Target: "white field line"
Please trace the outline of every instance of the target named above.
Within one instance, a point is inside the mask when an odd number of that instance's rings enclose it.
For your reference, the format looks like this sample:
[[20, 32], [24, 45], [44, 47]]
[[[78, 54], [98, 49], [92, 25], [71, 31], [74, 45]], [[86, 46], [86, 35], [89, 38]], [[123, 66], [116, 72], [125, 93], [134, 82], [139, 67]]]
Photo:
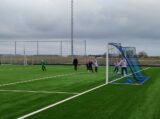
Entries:
[[[35, 81], [43, 80], [48, 79], [60, 77], [68, 76], [73, 75], [78, 73], [71, 73], [69, 74], [57, 75], [53, 76], [45, 77], [34, 79], [22, 81], [10, 83], [4, 84], [0, 84], [0, 87], [8, 86], [18, 84], [27, 83]], [[81, 73], [82, 73], [82, 72], [81, 71]]]
[[59, 92], [45, 91], [36, 91], [22, 90], [2, 90], [4, 89], [0, 90], [0, 92], [9, 92], [22, 93], [38, 93], [51, 94], [75, 94], [73, 95], [78, 94], [80, 93], [75, 92]]
[[106, 85], [107, 84], [103, 84], [99, 86], [98, 86], [83, 92], [78, 94], [65, 99], [58, 102], [45, 107], [36, 111], [30, 113], [16, 119], [24, 119], [28, 117], [32, 116], [43, 111], [56, 106], [68, 101], [80, 96], [95, 90], [102, 87]]
[[[68, 101], [80, 96], [95, 90], [105, 86], [106, 85], [108, 84], [102, 84], [102, 85], [95, 87], [83, 92], [78, 94], [65, 99], [60, 101], [47, 106], [38, 110], [25, 115], [17, 118], [18, 119], [24, 119], [34, 115], [41, 112], [54, 107]], [[147, 68], [146, 68], [142, 70], [141, 71], [149, 69], [151, 67]], [[123, 78], [125, 77], [121, 77], [121, 79]], [[118, 79], [120, 80], [119, 77]]]
[[[128, 76], [131, 76], [132, 74], [131, 72], [131, 74], [121, 77], [109, 82], [110, 83], [112, 83], [122, 79]], [[151, 68], [149, 67], [146, 68], [139, 71], [135, 72], [135, 74], [145, 70], [147, 70]]]
[[141, 85], [143, 84], [134, 83], [136, 84], [130, 83], [111, 83], [114, 85]]

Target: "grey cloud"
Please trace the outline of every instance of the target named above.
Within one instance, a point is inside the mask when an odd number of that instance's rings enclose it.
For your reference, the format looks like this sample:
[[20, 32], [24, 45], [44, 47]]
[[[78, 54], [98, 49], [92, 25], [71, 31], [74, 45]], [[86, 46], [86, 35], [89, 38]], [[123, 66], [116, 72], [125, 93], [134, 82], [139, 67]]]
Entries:
[[[107, 0], [75, 0], [74, 3], [75, 4], [74, 9], [75, 9], [74, 14], [75, 25], [74, 27], [75, 37], [80, 38], [94, 38], [92, 39], [101, 38], [117, 38], [117, 37], [121, 38], [125, 37], [132, 38], [160, 38], [160, 22], [159, 24], [160, 17], [159, 13], [160, 7], [159, 9], [160, 2], [156, 0], [152, 0], [152, 2], [149, 0], [134, 1], [132, 0], [123, 0], [119, 1], [113, 0], [105, 1]], [[1, 35], [0, 37], [28, 37], [32, 38], [33, 37], [37, 37], [41, 38], [42, 36], [48, 38], [70, 38], [70, 0], [34, 0], [34, 2], [31, 0], [1, 0], [0, 3], [0, 23], [2, 27], [0, 29]]]
[[[159, 39], [160, 37], [160, 13], [159, 15], [160, 8], [160, 4], [159, 0], [96, 0], [74, 0], [74, 35], [75, 39], [86, 39], [91, 43], [90, 39], [94, 40], [93, 45], [91, 46], [98, 47], [96, 44], [105, 47], [105, 42], [113, 41], [118, 42], [127, 43], [131, 45], [133, 44], [135, 45], [139, 43], [144, 44], [147, 39], [158, 44], [160, 43]], [[0, 39], [18, 39], [16, 38], [25, 39], [70, 39], [70, 0], [7, 0], [0, 0]], [[101, 50], [96, 52], [102, 52]], [[93, 51], [89, 49], [90, 52]]]

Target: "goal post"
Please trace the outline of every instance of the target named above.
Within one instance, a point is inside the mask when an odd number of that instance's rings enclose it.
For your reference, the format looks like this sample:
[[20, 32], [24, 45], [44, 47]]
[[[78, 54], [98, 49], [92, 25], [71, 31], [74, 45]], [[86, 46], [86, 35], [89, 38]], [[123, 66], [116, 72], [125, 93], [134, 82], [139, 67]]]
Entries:
[[134, 47], [124, 47], [120, 44], [122, 43], [109, 43], [107, 44], [106, 57], [106, 84], [112, 83], [117, 84], [143, 84], [146, 80], [150, 79], [144, 74], [144, 68], [142, 68], [139, 62], [138, 58], [136, 54], [136, 48]]
[[110, 83], [109, 82], [109, 44], [107, 44], [106, 51], [106, 84]]

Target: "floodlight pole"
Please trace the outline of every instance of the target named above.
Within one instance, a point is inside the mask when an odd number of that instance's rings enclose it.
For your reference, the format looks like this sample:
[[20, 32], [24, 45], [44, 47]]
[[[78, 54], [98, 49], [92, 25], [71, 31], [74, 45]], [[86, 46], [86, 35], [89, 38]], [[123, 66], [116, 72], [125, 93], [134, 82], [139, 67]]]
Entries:
[[60, 54], [62, 57], [63, 53], [62, 55], [63, 49], [63, 43], [62, 45], [63, 41], [60, 41]]
[[84, 41], [85, 45], [85, 62], [87, 62], [87, 41], [86, 40]]
[[17, 53], [17, 41], [15, 41], [15, 56]]
[[107, 44], [106, 53], [106, 84], [110, 83], [108, 82], [109, 74], [109, 44]]
[[84, 43], [85, 41], [85, 56], [87, 56], [87, 43], [85, 39]]
[[26, 64], [26, 49], [24, 44], [24, 67]]
[[37, 57], [39, 54], [39, 41], [37, 41]]
[[73, 58], [74, 53], [73, 40], [74, 36], [73, 29], [74, 24], [73, 11], [74, 7], [73, 9], [73, 3], [74, 5], [73, 0], [71, 0], [71, 55]]

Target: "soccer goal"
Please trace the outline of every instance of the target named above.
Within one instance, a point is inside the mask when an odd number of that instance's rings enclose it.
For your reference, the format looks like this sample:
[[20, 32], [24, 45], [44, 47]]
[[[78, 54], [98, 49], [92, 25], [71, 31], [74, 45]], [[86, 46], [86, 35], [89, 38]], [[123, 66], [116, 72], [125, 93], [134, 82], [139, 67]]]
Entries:
[[143, 72], [149, 68], [146, 67], [141, 67], [141, 66], [138, 59], [136, 52], [136, 48], [134, 47], [124, 47], [119, 43], [109, 43], [107, 44], [106, 61], [106, 84], [112, 83], [113, 84], [143, 84], [146, 80], [150, 79], [145, 75], [145, 72]]

